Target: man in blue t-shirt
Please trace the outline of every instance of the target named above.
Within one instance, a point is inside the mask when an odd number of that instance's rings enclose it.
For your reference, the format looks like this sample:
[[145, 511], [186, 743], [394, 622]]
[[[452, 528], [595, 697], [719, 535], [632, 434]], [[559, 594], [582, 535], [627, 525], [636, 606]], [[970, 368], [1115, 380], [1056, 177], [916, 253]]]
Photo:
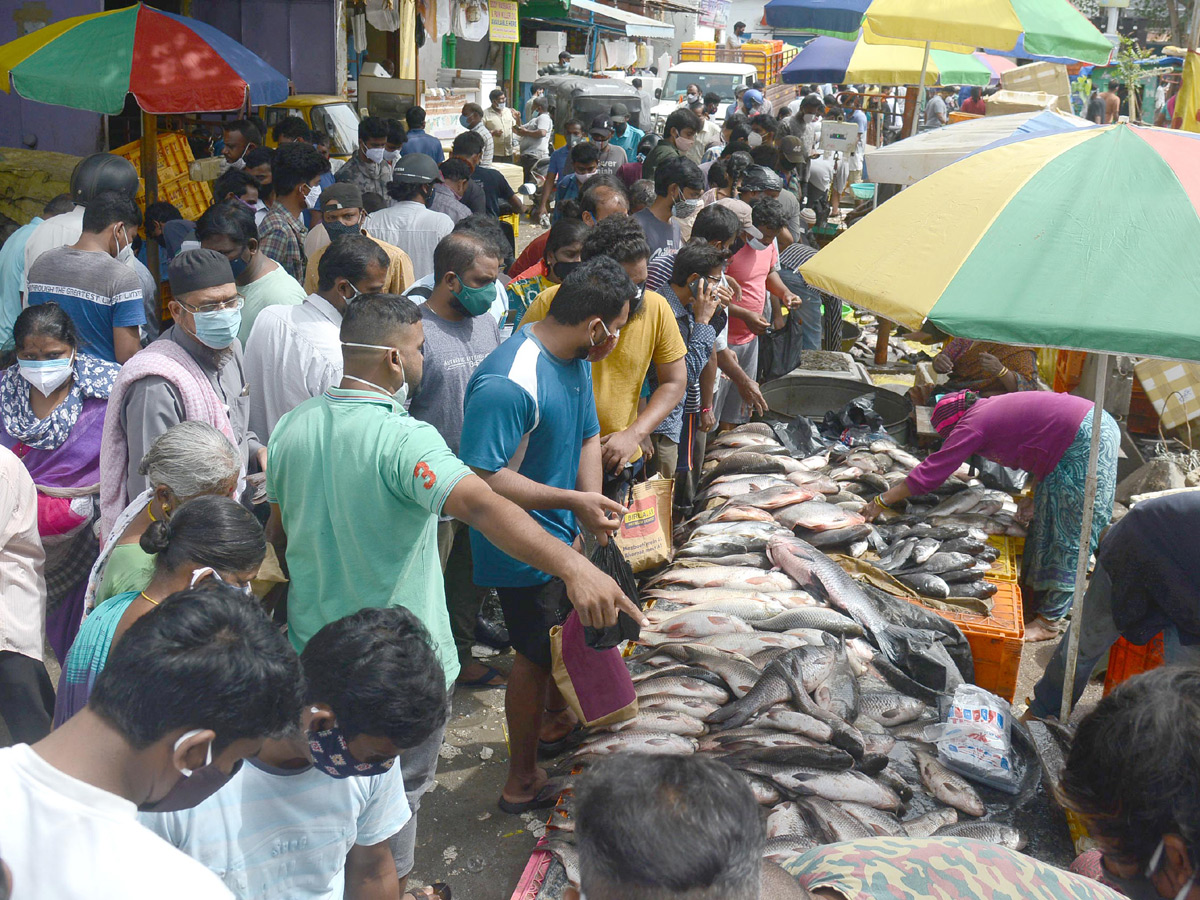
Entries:
[[83, 215], [81, 236], [76, 243], [46, 251], [33, 262], [27, 274], [27, 305], [35, 306], [54, 301], [67, 312], [76, 328], [81, 351], [118, 364], [123, 364], [141, 348], [139, 327], [147, 323], [141, 281], [128, 262], [133, 255], [132, 240], [142, 222], [141, 214], [132, 197], [106, 190], [89, 201]]
[[[600, 494], [603, 479], [599, 428], [589, 366], [613, 350], [638, 290], [621, 266], [605, 256], [582, 264], [564, 280], [543, 320], [522, 328], [480, 364], [467, 387], [460, 457], [497, 492], [526, 509], [547, 532], [567, 544], [579, 542], [581, 526], [603, 541], [620, 523], [624, 508]], [[563, 622], [570, 611], [561, 582], [508, 556], [473, 528], [471, 534], [476, 584], [496, 586], [516, 657], [508, 683], [506, 709], [510, 738], [510, 770], [498, 805], [510, 815], [546, 808], [555, 802], [554, 792], [544, 792], [548, 776], [536, 765], [540, 739], [558, 745], [573, 731], [574, 719], [563, 712], [543, 718], [543, 710], [563, 710], [566, 706], [551, 679], [550, 628]]]
[[400, 150], [401, 157], [416, 153], [422, 153], [431, 157], [439, 164], [445, 160], [443, 147], [440, 141], [425, 131], [426, 121], [426, 111], [421, 107], [415, 106], [407, 110], [405, 116], [407, 128], [406, 140]]

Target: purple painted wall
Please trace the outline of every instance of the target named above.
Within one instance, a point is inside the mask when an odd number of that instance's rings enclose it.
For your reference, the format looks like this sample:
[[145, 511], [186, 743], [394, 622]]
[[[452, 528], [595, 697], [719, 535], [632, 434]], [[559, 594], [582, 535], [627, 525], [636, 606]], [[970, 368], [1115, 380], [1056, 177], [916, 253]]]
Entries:
[[241, 43], [291, 79], [297, 93], [318, 93], [331, 94], [336, 92], [334, 0], [193, 0], [190, 15], [219, 29]]
[[[14, 93], [0, 93], [0, 146], [17, 147], [31, 147], [27, 140], [34, 141], [32, 149], [54, 151], [83, 156], [101, 149], [103, 141], [103, 123], [101, 115], [22, 100]], [[0, 43], [6, 43], [24, 34], [22, 23], [31, 17], [40, 18], [46, 11], [51, 22], [74, 16], [103, 11], [103, 0], [16, 0], [0, 4]]]

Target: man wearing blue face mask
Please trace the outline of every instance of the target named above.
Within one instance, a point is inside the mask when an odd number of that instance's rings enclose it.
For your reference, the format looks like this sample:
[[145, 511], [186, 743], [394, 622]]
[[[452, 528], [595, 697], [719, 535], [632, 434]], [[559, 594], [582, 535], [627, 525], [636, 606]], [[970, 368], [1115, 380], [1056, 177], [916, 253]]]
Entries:
[[77, 328], [81, 349], [110, 362], [124, 363], [140, 349], [139, 327], [146, 322], [142, 290], [138, 276], [127, 264], [132, 254], [132, 240], [141, 224], [141, 214], [133, 200], [117, 192], [105, 191], [93, 198], [84, 211], [82, 234], [74, 244], [49, 250], [37, 257], [27, 274], [27, 305], [36, 306], [53, 300], [68, 313]]
[[302, 286], [277, 263], [260, 252], [257, 228], [254, 223], [254, 214], [240, 202], [227, 202], [212, 205], [197, 221], [195, 235], [203, 248], [214, 250], [229, 259], [238, 293], [244, 301], [238, 337], [244, 347], [258, 314], [267, 307], [277, 305], [296, 305], [304, 301], [306, 294]]
[[110, 409], [120, 414], [108, 416], [101, 451], [101, 470], [122, 474], [104, 480], [101, 489], [102, 508], [118, 511], [150, 485], [138, 466], [150, 446], [165, 430], [184, 420], [201, 420], [223, 432], [239, 450], [244, 472], [265, 466], [266, 450], [249, 425], [250, 392], [245, 379], [241, 344], [238, 338], [243, 304], [227, 256], [210, 249], [182, 250], [168, 268], [173, 298], [169, 308], [175, 323], [122, 368], [110, 397]]
[[325, 626], [307, 645], [301, 659], [307, 689], [298, 725], [285, 737], [268, 740], [219, 792], [189, 810], [141, 816], [142, 823], [220, 877], [239, 898], [303, 900], [401, 896], [388, 839], [416, 826], [404, 785], [410, 774], [395, 763], [400, 752], [442, 733], [447, 716], [447, 694], [428, 633], [407, 609], [366, 609]]

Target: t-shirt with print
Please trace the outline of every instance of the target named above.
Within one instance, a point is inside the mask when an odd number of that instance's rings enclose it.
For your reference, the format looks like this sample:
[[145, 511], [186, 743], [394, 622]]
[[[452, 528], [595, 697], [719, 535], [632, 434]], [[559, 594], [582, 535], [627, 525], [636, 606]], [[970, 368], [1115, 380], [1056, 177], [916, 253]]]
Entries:
[[[540, 484], [566, 490], [575, 490], [582, 444], [600, 433], [592, 390], [590, 364], [584, 360], [564, 360], [552, 355], [535, 336], [525, 325], [479, 365], [468, 386], [461, 446], [463, 462], [481, 471], [494, 472], [507, 467]], [[470, 533], [475, 583], [501, 587], [531, 587], [549, 582], [550, 576], [507, 555], [474, 529]], [[579, 533], [574, 513], [567, 509], [533, 510], [528, 513], [553, 537], [569, 544]]]
[[520, 136], [520, 154], [527, 154], [539, 158], [549, 157], [549, 142], [554, 130], [553, 121], [548, 113], [543, 112], [525, 125], [526, 130], [542, 130], [546, 133], [539, 137]]
[[[747, 243], [730, 259], [726, 271], [727, 276], [737, 281], [741, 288], [741, 295], [737, 305], [749, 311], [759, 314], [764, 314], [767, 298], [766, 279], [770, 272], [778, 268], [778, 251], [776, 243], [772, 242], [768, 249], [757, 251]], [[755, 336], [740, 318], [730, 316], [728, 331], [728, 343], [733, 346], [749, 343]]]
[[642, 227], [651, 252], [650, 261], [652, 262], [660, 256], [677, 252], [683, 244], [680, 229], [674, 220], [662, 223], [647, 207], [634, 214], [635, 219]]
[[452, 451], [457, 455], [462, 431], [464, 401], [469, 380], [475, 369], [500, 343], [500, 333], [496, 319], [487, 313], [455, 322], [444, 319], [425, 304], [420, 304], [425, 340], [423, 349], [424, 365], [420, 388], [409, 403], [409, 414], [434, 426]]
[[287, 559], [291, 581], [288, 606], [289, 636], [298, 653], [321, 627], [366, 607], [383, 608], [403, 605], [430, 630], [449, 686], [460, 670], [450, 627], [437, 544], [437, 519], [452, 488], [471, 471], [453, 455], [435, 428], [410, 416], [399, 404], [375, 391], [331, 387], [321, 396], [305, 402], [281, 418], [270, 438], [266, 485], [267, 500], [278, 505], [288, 543]]
[[146, 323], [141, 283], [135, 271], [103, 252], [79, 250], [66, 246], [46, 251], [35, 260], [27, 276], [27, 304], [32, 307], [51, 301], [58, 303], [70, 317], [76, 328], [81, 350], [111, 362], [116, 362], [113, 329], [117, 327], [137, 327]]
[[[666, 364], [682, 359], [687, 353], [675, 316], [667, 300], [661, 294], [646, 290], [641, 310], [622, 328], [615, 348], [601, 361], [591, 364], [593, 385], [602, 436], [625, 430], [636, 420], [642, 388], [651, 365]], [[559, 286], [555, 285], [540, 295], [530, 307], [522, 321], [531, 323], [545, 318]], [[640, 450], [631, 459], [636, 460], [641, 457]]]
[[411, 818], [399, 763], [382, 775], [334, 778], [311, 766], [300, 769], [279, 769], [249, 758], [225, 786], [194, 808], [172, 813], [141, 813], [139, 819], [146, 827], [220, 877], [239, 900], [341, 900], [345, 891], [345, 860], [353, 845], [375, 846], [398, 832]]

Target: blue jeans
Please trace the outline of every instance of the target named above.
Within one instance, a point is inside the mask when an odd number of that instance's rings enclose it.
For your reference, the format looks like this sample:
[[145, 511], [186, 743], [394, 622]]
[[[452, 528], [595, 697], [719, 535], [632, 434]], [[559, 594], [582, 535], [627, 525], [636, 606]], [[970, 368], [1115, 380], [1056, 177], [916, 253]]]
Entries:
[[[1079, 650], [1073, 689], [1073, 706], [1083, 694], [1095, 666], [1107, 654], [1120, 635], [1113, 621], [1111, 579], [1102, 566], [1097, 565], [1085, 595], [1081, 614], [1071, 622], [1043, 675], [1034, 688], [1034, 698], [1029, 707], [1030, 713], [1039, 718], [1060, 715], [1068, 648], [1071, 632], [1077, 625], [1081, 628]], [[1185, 646], [1180, 643], [1177, 629], [1168, 626], [1164, 631], [1164, 664], [1200, 665], [1200, 645]]]

